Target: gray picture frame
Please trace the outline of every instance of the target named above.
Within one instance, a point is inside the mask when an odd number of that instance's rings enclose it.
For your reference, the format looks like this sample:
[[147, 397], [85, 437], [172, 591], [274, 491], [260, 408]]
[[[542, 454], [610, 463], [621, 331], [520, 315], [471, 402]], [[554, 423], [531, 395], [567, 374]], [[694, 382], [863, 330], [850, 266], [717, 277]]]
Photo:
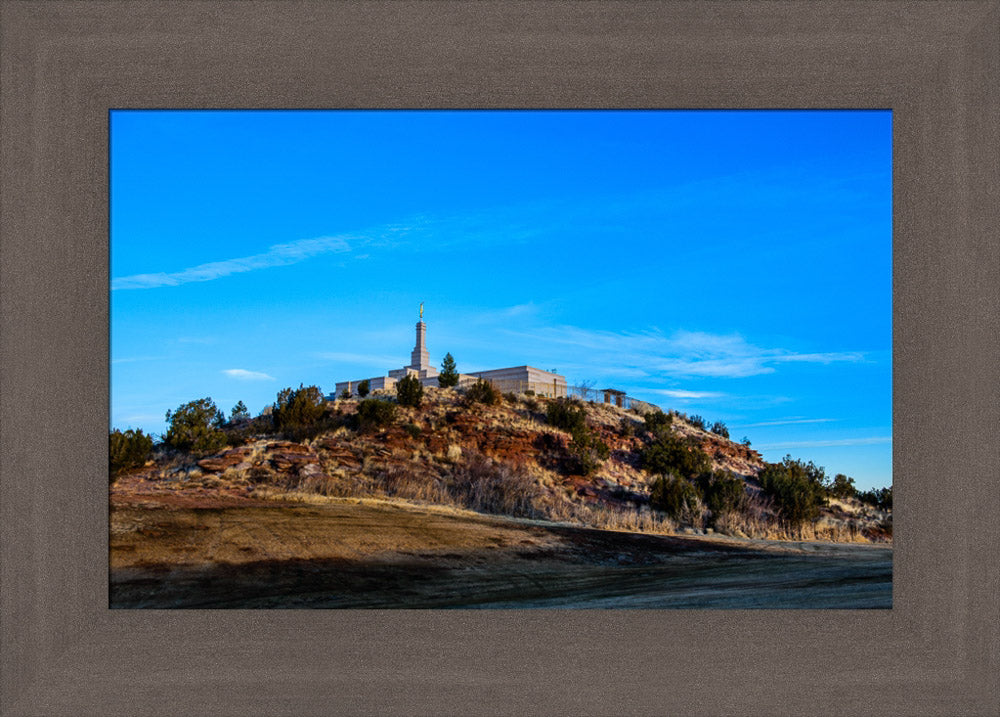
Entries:
[[[43, 2], [2, 0], [0, 18], [0, 183], [0, 540], [0, 711], [4, 715], [284, 715], [373, 714], [996, 715], [1000, 710], [1000, 637], [998, 543], [1000, 241], [997, 234], [1000, 175], [1000, 2], [919, 2]], [[895, 532], [893, 609], [867, 611], [133, 611], [108, 609], [106, 460], [109, 407], [108, 112], [110, 108], [553, 108], [889, 108], [894, 112], [893, 377]]]

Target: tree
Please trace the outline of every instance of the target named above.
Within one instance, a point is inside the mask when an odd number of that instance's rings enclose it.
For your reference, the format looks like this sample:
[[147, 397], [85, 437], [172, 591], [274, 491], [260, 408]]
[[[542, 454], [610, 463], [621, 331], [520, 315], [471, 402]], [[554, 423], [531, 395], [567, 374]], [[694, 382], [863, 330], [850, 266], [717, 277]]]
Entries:
[[370, 393], [370, 383], [368, 379], [364, 379], [358, 384], [357, 389], [359, 397], [364, 398]]
[[396, 385], [396, 391], [398, 400], [400, 405], [419, 408], [423, 394], [423, 387], [419, 380], [412, 374], [406, 376], [398, 381]]
[[446, 353], [441, 366], [442, 369], [438, 376], [438, 383], [440, 387], [444, 388], [457, 386], [459, 375], [456, 369], [456, 364], [454, 359], [450, 353]]
[[587, 476], [597, 470], [610, 455], [610, 448], [588, 428], [586, 421], [586, 409], [575, 400], [560, 398], [550, 402], [547, 409], [546, 418], [549, 424], [571, 434], [572, 440], [569, 446], [569, 453], [574, 458], [574, 471]]
[[300, 433], [316, 426], [322, 418], [325, 411], [325, 400], [318, 386], [305, 387], [301, 383], [299, 389], [285, 388], [277, 394], [277, 400], [273, 407], [272, 415], [276, 428], [287, 433]]
[[892, 487], [884, 488], [870, 490], [858, 493], [858, 497], [862, 502], [867, 503], [881, 510], [888, 511], [892, 510]]
[[823, 468], [815, 466], [812, 462], [806, 463], [786, 455], [782, 462], [777, 464], [767, 464], [758, 477], [763, 491], [774, 500], [775, 506], [788, 523], [795, 525], [814, 520], [818, 517], [820, 508], [824, 504], [827, 491], [825, 474]]
[[577, 392], [584, 401], [591, 400], [596, 382], [593, 380], [581, 380], [576, 387]]
[[358, 403], [356, 415], [359, 429], [365, 431], [388, 426], [394, 422], [396, 414], [396, 406], [388, 401], [374, 398], [362, 400]]
[[707, 507], [712, 512], [713, 524], [724, 513], [739, 509], [745, 500], [744, 481], [722, 470], [702, 473], [697, 479], [697, 483]]
[[234, 422], [249, 419], [250, 417], [248, 410], [245, 404], [240, 400], [233, 408], [231, 414], [230, 422]]
[[685, 479], [670, 475], [666, 475], [658, 478], [651, 486], [650, 503], [652, 507], [665, 513], [674, 519], [691, 521], [698, 514], [699, 506], [699, 496], [697, 488]]
[[582, 475], [589, 475], [596, 471], [610, 455], [610, 448], [592, 432], [588, 428], [584, 427], [572, 431], [572, 440], [569, 446], [569, 453], [574, 459], [576, 471]]
[[490, 382], [483, 379], [479, 379], [465, 390], [465, 398], [468, 403], [480, 403], [488, 405], [494, 405], [500, 402], [501, 396], [500, 391], [494, 388]]
[[143, 433], [141, 429], [137, 431], [130, 429], [123, 432], [116, 429], [109, 434], [109, 475], [111, 482], [120, 474], [133, 468], [137, 468], [144, 465], [152, 448], [153, 442], [152, 437]]
[[571, 399], [560, 398], [549, 402], [546, 413], [547, 422], [552, 426], [571, 433], [586, 428], [586, 411], [584, 407]]
[[645, 428], [656, 436], [666, 433], [669, 433], [672, 422], [672, 414], [666, 413], [659, 409], [655, 410], [645, 414], [644, 419]]
[[727, 427], [725, 423], [721, 421], [716, 421], [711, 427], [710, 431], [715, 434], [723, 437], [729, 439], [729, 432]]
[[223, 415], [218, 409], [211, 398], [206, 397], [182, 405], [175, 411], [166, 411], [166, 417], [169, 427], [165, 437], [165, 442], [175, 448], [198, 454], [212, 453], [222, 448], [226, 443], [225, 434], [219, 429], [224, 421]]
[[854, 484], [854, 479], [843, 474], [836, 474], [834, 478], [829, 490], [830, 493], [833, 497], [843, 499], [854, 497], [858, 494]]
[[694, 442], [669, 433], [664, 433], [641, 453], [642, 467], [650, 473], [662, 475], [673, 474], [681, 478], [690, 479], [711, 470], [711, 458]]

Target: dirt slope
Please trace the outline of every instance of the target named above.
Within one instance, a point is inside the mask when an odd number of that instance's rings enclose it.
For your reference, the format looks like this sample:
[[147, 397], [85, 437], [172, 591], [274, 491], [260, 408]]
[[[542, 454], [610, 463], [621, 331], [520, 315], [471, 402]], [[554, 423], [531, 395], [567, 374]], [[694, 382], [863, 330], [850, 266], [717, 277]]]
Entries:
[[[397, 419], [386, 428], [366, 432], [349, 427], [359, 402], [341, 399], [330, 406], [329, 422], [336, 427], [301, 442], [266, 436], [202, 459], [161, 451], [149, 467], [122, 478], [112, 486], [111, 499], [170, 495], [198, 501], [225, 497], [266, 499], [292, 491], [328, 496], [399, 498], [426, 503], [472, 507], [483, 512], [544, 517], [598, 527], [624, 527], [651, 532], [703, 531], [705, 520], [679, 524], [649, 510], [649, 495], [653, 477], [641, 469], [641, 451], [652, 435], [646, 432], [642, 415], [609, 405], [584, 403], [589, 431], [609, 447], [609, 455], [593, 474], [583, 475], [574, 469], [570, 435], [547, 424], [545, 413], [548, 400], [525, 396], [510, 397], [497, 405], [468, 404], [456, 390], [428, 389], [420, 409], [399, 407]], [[759, 454], [748, 447], [698, 428], [676, 416], [672, 431], [695, 442], [711, 457], [713, 466], [744, 478], [747, 495], [760, 496], [754, 478], [764, 465]], [[856, 502], [847, 501], [828, 507], [810, 535], [841, 540], [888, 540], [880, 525], [885, 516], [866, 509]], [[764, 502], [758, 519], [716, 524], [716, 529], [742, 536], [777, 537], [769, 524], [774, 521]], [[465, 492], [455, 490], [456, 475], [468, 482]], [[481, 487], [495, 478], [502, 486], [486, 491]]]
[[317, 504], [267, 503], [231, 497], [199, 508], [168, 496], [161, 499], [119, 500], [111, 514], [111, 606], [116, 608], [293, 607], [563, 607], [624, 608], [681, 607], [891, 607], [891, 549], [879, 546], [818, 543], [778, 543], [718, 538], [652, 536], [484, 516], [461, 511], [380, 502], [329, 499]]

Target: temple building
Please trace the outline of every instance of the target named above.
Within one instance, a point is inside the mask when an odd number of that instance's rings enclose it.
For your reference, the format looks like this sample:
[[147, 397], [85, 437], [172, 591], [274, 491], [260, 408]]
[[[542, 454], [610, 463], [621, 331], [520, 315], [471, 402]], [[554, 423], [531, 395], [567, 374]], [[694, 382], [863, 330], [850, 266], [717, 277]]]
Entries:
[[[500, 391], [522, 393], [529, 390], [540, 396], [558, 397], [568, 395], [565, 376], [526, 365], [513, 367], [459, 374], [459, 387], [484, 378]], [[364, 380], [368, 380], [370, 392], [393, 389], [398, 380], [408, 375], [413, 375], [425, 386], [438, 387], [438, 370], [431, 365], [426, 342], [427, 324], [422, 320], [423, 308], [421, 303], [420, 318], [416, 325], [416, 342], [411, 354], [410, 364], [401, 368], [389, 370], [387, 375], [347, 381], [337, 382], [335, 392], [329, 398], [336, 398], [346, 393], [356, 397], [358, 385]]]

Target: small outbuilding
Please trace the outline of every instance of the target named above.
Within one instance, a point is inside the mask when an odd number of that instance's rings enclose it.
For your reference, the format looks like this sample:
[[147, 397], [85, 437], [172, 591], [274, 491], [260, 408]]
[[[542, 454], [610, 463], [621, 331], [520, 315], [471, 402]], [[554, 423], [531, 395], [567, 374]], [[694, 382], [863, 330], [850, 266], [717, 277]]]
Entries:
[[598, 391], [603, 394], [603, 402], [606, 404], [612, 404], [618, 407], [624, 407], [626, 396], [626, 392], [615, 389], [608, 388]]

